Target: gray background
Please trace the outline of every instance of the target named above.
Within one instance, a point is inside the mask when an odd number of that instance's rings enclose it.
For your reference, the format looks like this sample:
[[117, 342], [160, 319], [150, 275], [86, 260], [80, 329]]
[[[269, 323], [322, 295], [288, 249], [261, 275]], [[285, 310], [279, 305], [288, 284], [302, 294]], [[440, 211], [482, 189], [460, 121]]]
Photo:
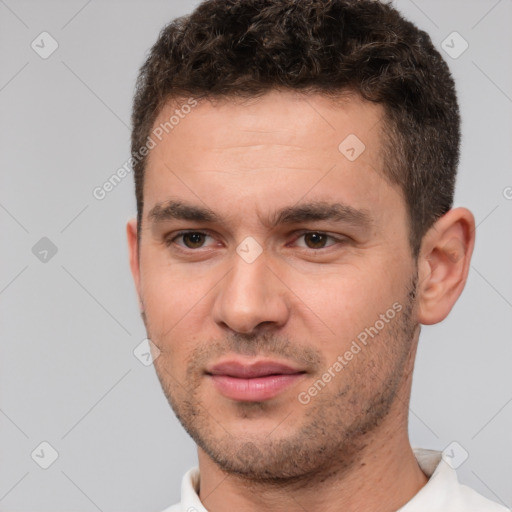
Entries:
[[[115, 511], [158, 511], [178, 500], [182, 473], [196, 463], [195, 446], [175, 418], [162, 393], [152, 366], [145, 367], [132, 353], [145, 336], [128, 265], [124, 223], [136, 212], [131, 174], [100, 202], [91, 194], [129, 158], [129, 120], [134, 81], [146, 53], [167, 21], [194, 8], [196, 1], [31, 1], [0, 0], [0, 214], [2, 255], [0, 269], [1, 338], [0, 369], [0, 510], [5, 511]], [[439, 325], [423, 327], [413, 388], [409, 429], [413, 446], [443, 449], [454, 440], [470, 454], [458, 471], [461, 480], [494, 500], [512, 506], [512, 386], [510, 333], [512, 329], [512, 199], [512, 143], [512, 0], [402, 1], [394, 2], [407, 17], [429, 32], [437, 47], [455, 30], [470, 44], [456, 60], [444, 53], [457, 81], [463, 118], [463, 146], [455, 205], [469, 206], [477, 218], [477, 243], [467, 286], [450, 316]], [[58, 459], [45, 471], [30, 456], [43, 440], [49, 442], [59, 453]], [[42, 31], [48, 31], [60, 46], [48, 59], [42, 59], [30, 46]], [[57, 247], [57, 253], [41, 262], [31, 249], [45, 236]]]

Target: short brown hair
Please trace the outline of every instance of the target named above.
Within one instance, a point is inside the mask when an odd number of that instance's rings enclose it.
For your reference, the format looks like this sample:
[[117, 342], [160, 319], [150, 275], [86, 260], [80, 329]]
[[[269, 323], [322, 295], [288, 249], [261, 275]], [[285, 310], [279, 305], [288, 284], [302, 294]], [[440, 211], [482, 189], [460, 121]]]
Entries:
[[[390, 182], [402, 188], [409, 214], [411, 252], [417, 258], [423, 236], [435, 221], [452, 207], [460, 140], [460, 119], [454, 83], [448, 67], [427, 34], [405, 19], [390, 4], [372, 0], [204, 0], [191, 14], [176, 19], [163, 28], [139, 74], [132, 114], [132, 156], [145, 144], [160, 110], [169, 99], [187, 97], [256, 97], [274, 89], [289, 89], [322, 94], [333, 97], [345, 91], [354, 91], [365, 99], [383, 105], [385, 114], [383, 173]], [[142, 221], [144, 172], [147, 158], [133, 159], [139, 233]]]

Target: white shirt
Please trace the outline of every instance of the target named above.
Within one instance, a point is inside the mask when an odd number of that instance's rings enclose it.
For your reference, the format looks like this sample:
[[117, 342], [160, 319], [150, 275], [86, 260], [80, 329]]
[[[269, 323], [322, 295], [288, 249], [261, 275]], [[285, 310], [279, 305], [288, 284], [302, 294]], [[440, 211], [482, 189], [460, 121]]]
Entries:
[[[459, 483], [455, 470], [442, 458], [442, 452], [438, 451], [415, 448], [414, 453], [420, 467], [429, 479], [426, 485], [408, 502], [396, 512], [511, 512], [506, 507], [489, 500], [470, 488]], [[197, 493], [199, 488], [199, 467], [193, 467], [185, 473], [182, 480], [181, 491], [181, 502], [166, 509], [162, 512], [208, 512], [201, 502]]]

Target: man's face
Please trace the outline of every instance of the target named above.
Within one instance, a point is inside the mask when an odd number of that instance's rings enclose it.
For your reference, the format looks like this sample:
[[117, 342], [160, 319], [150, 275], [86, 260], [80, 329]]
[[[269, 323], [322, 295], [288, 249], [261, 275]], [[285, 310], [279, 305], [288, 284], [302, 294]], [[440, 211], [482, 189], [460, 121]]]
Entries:
[[[176, 124], [150, 153], [145, 178], [139, 269], [134, 270], [148, 335], [161, 351], [154, 364], [162, 387], [177, 416], [198, 445], [225, 471], [271, 479], [302, 475], [333, 465], [333, 459], [348, 465], [384, 423], [404, 409], [417, 336], [414, 301], [416, 266], [410, 254], [406, 206], [400, 190], [383, 178], [381, 146], [382, 108], [352, 96], [336, 108], [323, 96], [300, 97], [291, 93], [272, 92], [254, 101], [201, 102]], [[242, 379], [233, 369], [213, 369], [218, 363], [235, 362], [248, 369], [260, 361], [286, 364], [293, 374]], [[161, 112], [154, 127], [166, 122], [181, 105], [172, 104]]]

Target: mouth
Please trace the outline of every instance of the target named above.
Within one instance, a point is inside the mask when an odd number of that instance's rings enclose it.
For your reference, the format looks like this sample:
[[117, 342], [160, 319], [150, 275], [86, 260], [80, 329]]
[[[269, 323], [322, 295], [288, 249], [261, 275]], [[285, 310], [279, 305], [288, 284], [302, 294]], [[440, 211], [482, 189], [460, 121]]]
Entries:
[[215, 365], [206, 371], [206, 374], [220, 393], [226, 397], [238, 401], [249, 401], [254, 402], [268, 400], [276, 396], [305, 376], [306, 371], [280, 362], [265, 360], [250, 364], [239, 361], [232, 360]]

